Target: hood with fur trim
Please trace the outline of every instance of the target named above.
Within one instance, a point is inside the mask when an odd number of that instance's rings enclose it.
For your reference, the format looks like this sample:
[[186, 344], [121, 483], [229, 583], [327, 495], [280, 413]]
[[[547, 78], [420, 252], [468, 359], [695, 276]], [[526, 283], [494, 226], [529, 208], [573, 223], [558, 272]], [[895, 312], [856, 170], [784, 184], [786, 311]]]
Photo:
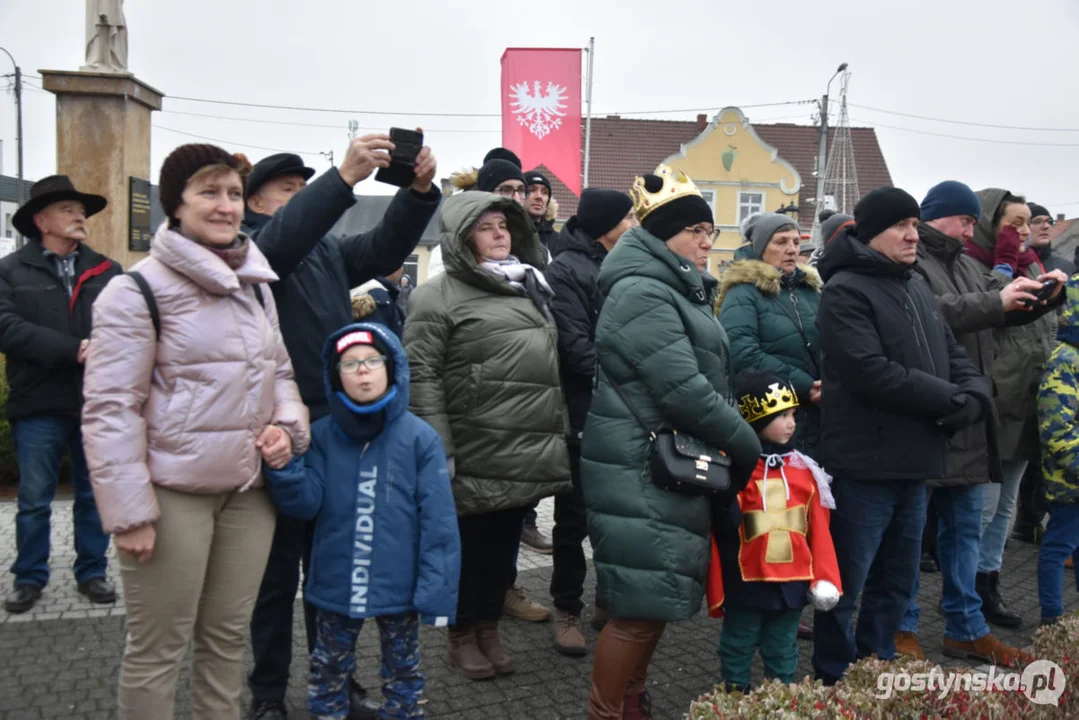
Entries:
[[[739, 284], [752, 284], [765, 295], [778, 296], [782, 287], [782, 273], [774, 267], [762, 261], [746, 259], [734, 262], [727, 267], [720, 279], [720, 288], [716, 307], [721, 305], [724, 297], [729, 289]], [[809, 265], [799, 263], [794, 274], [794, 282], [820, 293], [823, 287], [823, 281], [816, 269]]]
[[456, 191], [466, 191], [475, 190], [478, 182], [478, 168], [466, 168], [451, 174], [450, 179], [451, 183]]

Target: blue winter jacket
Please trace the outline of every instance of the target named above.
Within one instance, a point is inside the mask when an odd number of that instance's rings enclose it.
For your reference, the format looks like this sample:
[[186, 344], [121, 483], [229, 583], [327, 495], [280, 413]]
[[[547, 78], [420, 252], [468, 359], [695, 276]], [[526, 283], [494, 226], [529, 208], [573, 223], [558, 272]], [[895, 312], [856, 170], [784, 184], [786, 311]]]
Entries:
[[[307, 601], [321, 609], [359, 619], [416, 611], [423, 622], [441, 626], [455, 621], [460, 569], [460, 545], [456, 512], [442, 443], [435, 429], [408, 411], [409, 368], [406, 354], [398, 338], [382, 324], [357, 323], [338, 330], [329, 337], [323, 349], [324, 381], [331, 414], [312, 424], [310, 449], [279, 472], [266, 467], [265, 474], [270, 495], [282, 514], [316, 522], [311, 561], [305, 592]], [[359, 407], [329, 384], [336, 365], [335, 342], [344, 334], [360, 330], [376, 333], [391, 350], [395, 366], [394, 383], [382, 401]]]

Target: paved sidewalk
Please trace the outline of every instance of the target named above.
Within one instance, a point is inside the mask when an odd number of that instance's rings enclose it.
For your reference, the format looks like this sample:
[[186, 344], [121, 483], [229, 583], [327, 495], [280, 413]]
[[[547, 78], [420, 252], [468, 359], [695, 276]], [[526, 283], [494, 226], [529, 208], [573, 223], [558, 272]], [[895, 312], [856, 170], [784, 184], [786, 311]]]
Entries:
[[[109, 608], [93, 607], [77, 594], [70, 568], [74, 557], [71, 533], [71, 501], [55, 502], [53, 537], [52, 579], [39, 606], [23, 616], [9, 616], [0, 609], [0, 720], [65, 719], [99, 720], [115, 717], [115, 688], [124, 641], [123, 604]], [[506, 644], [519, 669], [515, 676], [477, 683], [460, 678], [447, 666], [445, 630], [424, 628], [421, 635], [427, 679], [428, 717], [447, 720], [584, 718], [592, 658], [570, 659], [558, 655], [552, 648], [549, 624], [530, 624], [508, 619], [503, 625]], [[668, 628], [656, 652], [649, 681], [657, 719], [681, 719], [692, 699], [709, 689], [719, 676], [716, 649], [721, 623], [702, 616]], [[1036, 568], [1036, 547], [1014, 541], [1009, 544], [1002, 581], [1004, 595], [1025, 618], [1025, 627], [1015, 631], [995, 630], [1004, 641], [1028, 646], [1038, 619]], [[920, 599], [923, 605], [921, 639], [930, 658], [943, 664], [955, 665], [940, 653], [944, 619], [934, 610], [940, 593], [940, 574], [923, 575]], [[534, 598], [549, 601], [550, 557], [522, 549], [519, 580]], [[298, 605], [293, 676], [288, 695], [294, 718], [305, 718], [306, 652]], [[14, 503], [0, 502], [0, 567], [5, 573], [2, 590], [6, 593], [10, 576], [6, 574], [14, 555]], [[379, 686], [377, 633], [365, 630], [358, 651], [361, 680], [376, 692]], [[185, 668], [180, 677], [176, 718], [190, 717], [189, 674]], [[1065, 580], [1065, 601], [1069, 610], [1079, 610], [1079, 602], [1070, 571]], [[802, 674], [810, 672], [811, 643], [800, 642]], [[540, 505], [540, 525], [550, 530], [552, 504], [549, 500]], [[586, 602], [592, 598], [594, 577], [589, 573]], [[110, 567], [110, 578], [118, 581], [114, 565]]]

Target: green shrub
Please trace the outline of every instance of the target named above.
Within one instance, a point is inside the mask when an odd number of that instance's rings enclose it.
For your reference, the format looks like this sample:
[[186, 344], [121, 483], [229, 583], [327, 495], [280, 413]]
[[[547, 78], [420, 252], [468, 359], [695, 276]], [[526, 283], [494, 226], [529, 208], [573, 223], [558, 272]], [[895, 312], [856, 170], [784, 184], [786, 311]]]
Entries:
[[1061, 668], [1067, 683], [1057, 705], [1035, 705], [1022, 692], [971, 692], [960, 690], [945, 694], [938, 692], [893, 692], [889, 698], [882, 698], [878, 680], [882, 672], [928, 673], [934, 668], [946, 674], [959, 668], [941, 668], [930, 662], [905, 659], [891, 662], [867, 658], [850, 667], [844, 679], [832, 687], [824, 687], [820, 682], [806, 678], [801, 683], [786, 685], [776, 680], [761, 685], [748, 695], [726, 692], [720, 687], [691, 703], [688, 715], [689, 720], [762, 720], [776, 718], [831, 718], [916, 720], [954, 717], [999, 719], [1026, 718], [1079, 718], [1079, 620], [1079, 616], [1072, 615], [1052, 626], [1038, 629], [1034, 638], [1033, 654], [1037, 659], [1053, 661]]

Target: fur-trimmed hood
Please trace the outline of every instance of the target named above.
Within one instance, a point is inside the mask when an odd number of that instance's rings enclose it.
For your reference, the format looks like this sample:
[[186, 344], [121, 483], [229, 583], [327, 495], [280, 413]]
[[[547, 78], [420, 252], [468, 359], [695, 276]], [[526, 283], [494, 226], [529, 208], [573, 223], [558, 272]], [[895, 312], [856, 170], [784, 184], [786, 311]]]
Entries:
[[[720, 278], [720, 286], [717, 307], [721, 305], [728, 290], [736, 285], [745, 284], [752, 284], [765, 295], [778, 296], [781, 289], [781, 272], [773, 266], [758, 260], [740, 260], [729, 265]], [[817, 270], [809, 265], [798, 263], [795, 273], [795, 282], [820, 293], [823, 286], [823, 282]]]
[[465, 191], [474, 190], [478, 182], [478, 168], [466, 168], [451, 174], [450, 180], [456, 191]]

